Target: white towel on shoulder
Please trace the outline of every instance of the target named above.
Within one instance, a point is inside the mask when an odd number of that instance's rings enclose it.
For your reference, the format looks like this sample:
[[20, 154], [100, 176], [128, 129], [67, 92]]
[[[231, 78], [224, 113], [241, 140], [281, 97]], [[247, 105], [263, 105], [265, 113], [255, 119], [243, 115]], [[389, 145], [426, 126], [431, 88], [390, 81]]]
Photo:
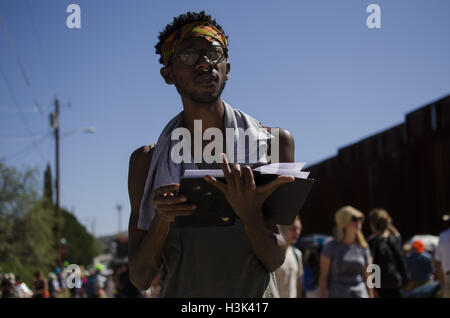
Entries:
[[[182, 165], [174, 162], [171, 158], [171, 150], [174, 145], [180, 141], [171, 139], [172, 130], [182, 126], [183, 120], [184, 110], [177, 115], [166, 125], [158, 139], [153, 154], [146, 182], [139, 212], [138, 229], [144, 230], [148, 230], [157, 213], [156, 209], [153, 203], [154, 194], [154, 190], [165, 184], [176, 183], [180, 182], [182, 171]], [[233, 108], [224, 101], [224, 124], [225, 128], [234, 128], [234, 138], [227, 140], [227, 149], [234, 149], [234, 158], [228, 158], [230, 162], [249, 163], [249, 158], [257, 158], [257, 162], [267, 163], [267, 151], [268, 144], [267, 140], [274, 137], [264, 129], [258, 121], [250, 116], [239, 110]], [[241, 140], [246, 137], [236, 128], [240, 128], [248, 132], [249, 140], [258, 140], [258, 147], [245, 147], [245, 160], [242, 156], [243, 152], [238, 150], [238, 146], [247, 144]], [[253, 149], [253, 152], [249, 154], [249, 149]]]

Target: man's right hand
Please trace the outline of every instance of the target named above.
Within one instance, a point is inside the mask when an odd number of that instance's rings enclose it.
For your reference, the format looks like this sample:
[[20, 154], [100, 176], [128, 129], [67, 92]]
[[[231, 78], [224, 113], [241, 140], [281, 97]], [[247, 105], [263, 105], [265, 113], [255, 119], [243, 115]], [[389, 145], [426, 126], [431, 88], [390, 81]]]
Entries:
[[164, 220], [169, 222], [173, 222], [177, 216], [185, 216], [192, 215], [196, 208], [195, 204], [187, 203], [187, 195], [178, 195], [178, 191], [180, 186], [178, 183], [173, 183], [171, 184], [164, 185], [154, 190], [154, 198], [153, 202], [155, 206], [159, 216]]

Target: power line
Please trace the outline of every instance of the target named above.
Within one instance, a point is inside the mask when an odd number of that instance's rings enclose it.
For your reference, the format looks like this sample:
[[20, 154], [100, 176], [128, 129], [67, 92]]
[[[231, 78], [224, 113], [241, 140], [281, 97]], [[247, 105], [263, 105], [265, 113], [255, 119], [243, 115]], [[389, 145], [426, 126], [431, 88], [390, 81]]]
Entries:
[[9, 136], [0, 136], [0, 142], [16, 142], [33, 140], [38, 139], [44, 136], [45, 135], [35, 135], [33, 136], [17, 136], [13, 137]]
[[[10, 155], [5, 157], [4, 160], [6, 161], [17, 158], [18, 157], [25, 154], [28, 155], [32, 153], [33, 151], [32, 149], [30, 152], [30, 145], [28, 145], [28, 146]], [[35, 142], [33, 140], [33, 144], [37, 147], [38, 144], [40, 144], [46, 140], [51, 136], [51, 133], [48, 133], [48, 134], [44, 136], [39, 140]]]
[[42, 42], [37, 29], [35, 22], [34, 16], [32, 11], [32, 7], [29, 0], [26, 1], [32, 27], [34, 36], [35, 36], [38, 44], [38, 48], [42, 62], [46, 71], [47, 77], [50, 85], [53, 91], [56, 92], [55, 86], [48, 65], [47, 61], [44, 54], [43, 53]]
[[18, 54], [16, 47], [13, 41], [6, 25], [6, 23], [0, 10], [0, 21], [7, 38], [21, 72], [29, 92], [33, 101], [42, 117], [46, 120], [47, 119], [34, 93], [32, 88], [31, 83], [23, 65]]
[[[14, 142], [29, 141], [34, 139], [38, 139], [44, 136], [45, 132], [40, 132], [35, 135], [17, 136], [4, 136], [0, 135], [0, 142]], [[66, 132], [63, 134], [61, 134], [60, 138], [63, 139], [69, 137], [74, 134], [82, 130], [80, 129], [74, 129], [74, 130]]]
[[[3, 71], [3, 69], [0, 65], [0, 72], [6, 84], [7, 89], [13, 101], [14, 105], [18, 108], [20, 117], [26, 128], [29, 135], [34, 135], [36, 134], [32, 132], [24, 115], [23, 112], [22, 108], [18, 102], [12, 90], [12, 88], [6, 75]], [[33, 145], [35, 146], [38, 151], [41, 158], [45, 161], [39, 147], [38, 147], [36, 142], [34, 141], [33, 140]]]
[[[18, 113], [18, 110], [5, 107], [1, 108], [0, 109], [0, 113]], [[37, 108], [32, 108], [34, 109], [26, 110], [21, 111], [24, 113], [34, 113], [38, 112]]]

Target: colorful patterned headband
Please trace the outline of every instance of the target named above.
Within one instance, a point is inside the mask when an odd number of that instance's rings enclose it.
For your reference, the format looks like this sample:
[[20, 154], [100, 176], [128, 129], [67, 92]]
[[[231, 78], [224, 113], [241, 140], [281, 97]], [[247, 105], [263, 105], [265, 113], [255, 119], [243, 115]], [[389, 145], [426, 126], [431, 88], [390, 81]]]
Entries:
[[188, 38], [193, 36], [202, 37], [206, 39], [211, 42], [217, 41], [220, 42], [223, 47], [226, 48], [228, 43], [226, 38], [224, 34], [218, 29], [214, 26], [205, 21], [197, 21], [183, 26], [167, 38], [162, 45], [161, 49], [163, 61], [165, 66], [167, 66], [170, 59], [176, 51], [182, 42]]

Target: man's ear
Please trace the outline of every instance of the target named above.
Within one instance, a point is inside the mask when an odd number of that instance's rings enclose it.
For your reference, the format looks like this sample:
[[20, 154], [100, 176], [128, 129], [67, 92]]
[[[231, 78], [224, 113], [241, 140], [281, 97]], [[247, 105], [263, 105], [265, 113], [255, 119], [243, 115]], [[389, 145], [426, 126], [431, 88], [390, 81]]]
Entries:
[[231, 67], [230, 63], [227, 63], [226, 66], [226, 78], [228, 81], [229, 77], [230, 67]]
[[166, 66], [165, 66], [161, 68], [160, 71], [161, 76], [164, 78], [165, 82], [169, 85], [174, 84], [174, 81], [172, 75], [171, 68]]

